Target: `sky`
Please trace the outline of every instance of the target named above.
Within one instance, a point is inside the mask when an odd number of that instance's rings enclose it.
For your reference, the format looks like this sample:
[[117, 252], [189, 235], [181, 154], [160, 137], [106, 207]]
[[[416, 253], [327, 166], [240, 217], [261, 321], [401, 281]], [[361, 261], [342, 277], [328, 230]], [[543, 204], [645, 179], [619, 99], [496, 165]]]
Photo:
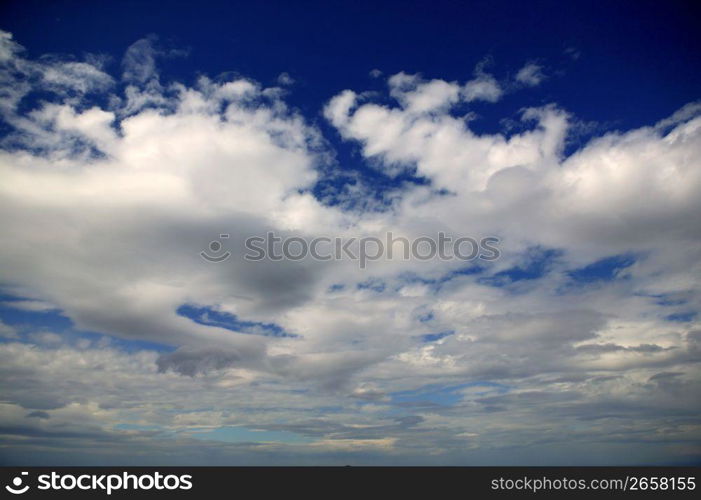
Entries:
[[[645, 465], [701, 463], [701, 68], [697, 13], [690, 2], [570, 2], [444, 2], [37, 2], [3, 1], [0, 21], [0, 465]], [[381, 238], [494, 237], [500, 254], [495, 260], [377, 258], [362, 266], [352, 258], [247, 261], [245, 239], [271, 232], [284, 237]], [[203, 259], [216, 240], [221, 263]]]

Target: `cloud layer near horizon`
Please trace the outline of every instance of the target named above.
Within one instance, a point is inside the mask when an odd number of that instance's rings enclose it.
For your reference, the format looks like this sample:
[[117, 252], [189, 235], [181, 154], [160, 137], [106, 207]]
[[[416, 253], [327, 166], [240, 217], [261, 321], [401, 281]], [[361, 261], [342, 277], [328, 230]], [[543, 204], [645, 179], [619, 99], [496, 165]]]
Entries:
[[[699, 459], [699, 388], [699, 275], [701, 264], [701, 104], [691, 103], [656, 125], [592, 137], [574, 152], [565, 152], [577, 119], [555, 104], [520, 110], [521, 121], [512, 132], [476, 133], [474, 103], [488, 104], [546, 82], [546, 69], [528, 61], [511, 81], [499, 80], [481, 64], [464, 83], [399, 73], [388, 78], [387, 96], [342, 89], [326, 103], [322, 114], [342, 139], [357, 148], [361, 160], [391, 182], [378, 200], [366, 179], [342, 182], [349, 170], [335, 159], [333, 140], [285, 102], [286, 90], [245, 79], [200, 78], [193, 84], [160, 81], [157, 60], [170, 54], [149, 37], [129, 47], [117, 73], [109, 74], [106, 59], [29, 58], [7, 32], [0, 39], [0, 112], [7, 127], [0, 149], [1, 282], [4, 310], [68, 318], [71, 326], [61, 329], [6, 320], [0, 324], [3, 389], [0, 416], [7, 463], [47, 460], [116, 462], [140, 449], [140, 462], [177, 462], [176, 449], [200, 447], [192, 460], [203, 463], [513, 463], [527, 460], [631, 464], [631, 445], [639, 462]], [[271, 230], [280, 234], [360, 236], [495, 235], [501, 239], [502, 259], [466, 269], [460, 262], [377, 260], [362, 271], [351, 261], [244, 262], [244, 238]], [[226, 246], [233, 256], [221, 265], [205, 262], [198, 254], [220, 233], [232, 234]], [[185, 305], [203, 317], [182, 314]]]

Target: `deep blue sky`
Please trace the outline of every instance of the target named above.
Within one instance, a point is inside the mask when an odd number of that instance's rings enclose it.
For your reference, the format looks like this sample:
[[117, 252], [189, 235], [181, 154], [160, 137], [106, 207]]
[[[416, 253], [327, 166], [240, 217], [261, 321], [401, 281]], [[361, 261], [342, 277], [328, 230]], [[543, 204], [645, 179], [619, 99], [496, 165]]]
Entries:
[[[157, 34], [165, 45], [190, 49], [188, 57], [162, 62], [163, 75], [189, 80], [201, 71], [213, 76], [231, 70], [271, 85], [280, 72], [287, 71], [297, 82], [288, 101], [302, 109], [307, 117], [316, 115], [327, 100], [343, 88], [364, 89], [383, 84], [369, 80], [367, 72], [376, 67], [388, 75], [400, 71], [421, 72], [427, 77], [468, 80], [476, 63], [489, 55], [494, 61], [490, 69], [499, 79], [515, 72], [528, 60], [537, 60], [553, 75], [545, 85], [528, 95], [533, 102], [509, 95], [485, 112], [501, 117], [524, 105], [555, 101], [585, 121], [594, 120], [624, 129], [652, 123], [698, 97], [701, 85], [698, 34], [699, 16], [693, 2], [598, 2], [444, 1], [416, 2], [398, 1], [368, 2], [282, 1], [248, 2], [38, 1], [5, 1], [0, 8], [1, 27], [13, 33], [33, 57], [50, 52], [70, 54], [93, 52], [113, 55], [113, 73], [126, 47], [149, 33]], [[570, 46], [582, 55], [575, 61], [563, 53]]]

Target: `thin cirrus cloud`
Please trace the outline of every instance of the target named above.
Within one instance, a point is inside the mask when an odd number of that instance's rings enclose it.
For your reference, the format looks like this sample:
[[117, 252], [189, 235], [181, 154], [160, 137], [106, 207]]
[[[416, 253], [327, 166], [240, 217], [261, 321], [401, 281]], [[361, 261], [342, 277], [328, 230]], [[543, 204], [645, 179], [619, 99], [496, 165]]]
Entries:
[[[632, 445], [641, 461], [683, 461], [698, 457], [697, 402], [682, 395], [699, 392], [699, 214], [701, 210], [701, 116], [694, 102], [661, 122], [633, 130], [607, 132], [565, 155], [565, 145], [576, 118], [554, 103], [521, 110], [519, 133], [477, 133], [464, 115], [466, 107], [497, 102], [505, 92], [495, 77], [480, 70], [462, 83], [400, 72], [387, 78], [387, 95], [342, 88], [322, 107], [325, 119], [367, 166], [392, 180], [415, 175], [426, 182], [396, 182], [379, 203], [343, 203], [372, 196], [366, 183], [334, 184], [334, 204], [314, 190], [342, 167], [334, 161], [334, 140], [284, 100], [285, 91], [243, 77], [225, 80], [201, 77], [192, 85], [160, 78], [157, 62], [165, 53], [152, 37], [135, 42], [127, 51], [119, 71], [109, 74], [104, 60], [94, 56], [82, 61], [29, 57], [7, 32], [0, 43], [2, 117], [9, 127], [0, 152], [1, 274], [0, 372], [6, 381], [0, 412], [8, 460], [108, 463], [139, 448], [143, 460], [185, 464], [177, 450], [188, 449], [187, 462], [207, 463], [213, 453], [227, 463], [511, 463], [516, 449], [551, 464], [575, 450], [587, 462], [627, 463]], [[495, 235], [501, 239], [502, 259], [465, 268], [457, 262], [377, 260], [361, 271], [353, 261], [244, 262], [243, 239], [270, 230], [289, 235], [394, 236]], [[231, 259], [219, 264], [206, 263], [198, 254], [221, 233], [230, 234]], [[540, 66], [528, 64], [515, 77], [526, 87], [546, 83]], [[294, 85], [289, 75], [278, 83]]]

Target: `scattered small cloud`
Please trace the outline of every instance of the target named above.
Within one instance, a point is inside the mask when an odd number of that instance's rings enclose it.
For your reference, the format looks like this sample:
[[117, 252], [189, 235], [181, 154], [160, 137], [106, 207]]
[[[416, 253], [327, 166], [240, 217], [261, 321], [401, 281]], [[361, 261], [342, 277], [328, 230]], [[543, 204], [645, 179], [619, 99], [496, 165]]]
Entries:
[[517, 72], [516, 77], [516, 81], [527, 86], [532, 87], [539, 85], [546, 77], [542, 70], [543, 70], [542, 66], [535, 63], [528, 63]]
[[287, 72], [284, 72], [277, 76], [277, 83], [282, 86], [288, 86], [292, 85], [296, 82], [295, 81]]

